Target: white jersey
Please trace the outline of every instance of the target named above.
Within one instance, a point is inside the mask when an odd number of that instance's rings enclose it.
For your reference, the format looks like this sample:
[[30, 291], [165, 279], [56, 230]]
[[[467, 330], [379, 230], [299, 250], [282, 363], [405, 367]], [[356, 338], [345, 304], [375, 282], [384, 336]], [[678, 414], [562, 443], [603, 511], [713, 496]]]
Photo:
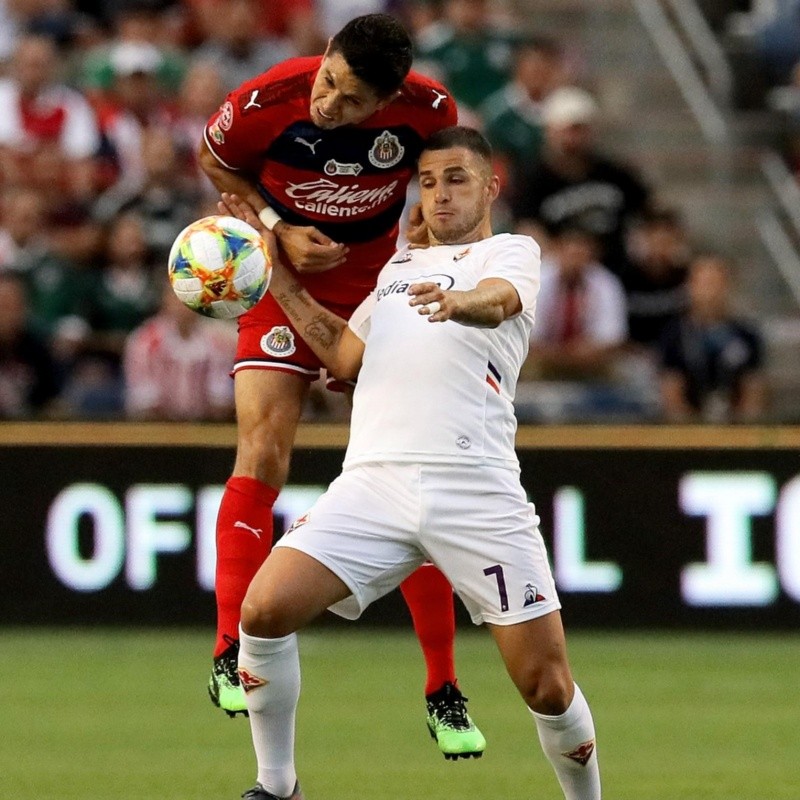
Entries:
[[[379, 461], [427, 463], [474, 463], [519, 468], [514, 446], [516, 429], [513, 400], [520, 368], [527, 354], [539, 284], [540, 250], [534, 240], [527, 236], [500, 234], [472, 244], [443, 245], [422, 249], [402, 248], [382, 269], [375, 289], [352, 315], [349, 326], [365, 343], [364, 357], [354, 396], [350, 438], [344, 467]], [[451, 320], [434, 324], [409, 304], [408, 286], [432, 280], [446, 290], [468, 291], [487, 278], [502, 278], [513, 284], [520, 298], [523, 312], [493, 328], [470, 327]]]

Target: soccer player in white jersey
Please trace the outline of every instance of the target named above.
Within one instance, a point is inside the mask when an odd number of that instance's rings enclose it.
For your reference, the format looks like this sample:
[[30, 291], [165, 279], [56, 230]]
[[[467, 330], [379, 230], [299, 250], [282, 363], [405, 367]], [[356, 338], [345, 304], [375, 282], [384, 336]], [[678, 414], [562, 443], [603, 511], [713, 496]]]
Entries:
[[[536, 515], [520, 483], [512, 399], [532, 326], [539, 279], [539, 248], [530, 237], [491, 233], [490, 208], [499, 191], [488, 142], [475, 130], [453, 126], [431, 136], [418, 162], [423, 218], [429, 229], [430, 248], [403, 248], [384, 266], [375, 289], [347, 322], [318, 305], [279, 262], [274, 240], [263, 230], [272, 250], [274, 269], [270, 291], [329, 371], [339, 379], [358, 379], [353, 401], [351, 436], [341, 476], [279, 542], [251, 583], [242, 607], [239, 673], [246, 695], [258, 768], [258, 783], [243, 796], [248, 800], [301, 799], [294, 763], [294, 723], [301, 680], [295, 632], [327, 609], [355, 619], [369, 603], [390, 591], [425, 560], [434, 561], [460, 595], [476, 624], [486, 622], [516, 687], [532, 713], [543, 750], [553, 766], [567, 800], [599, 800], [601, 793], [593, 720], [587, 702], [571, 676], [556, 591]], [[219, 208], [260, 226], [253, 210], [236, 196], [224, 195]]]

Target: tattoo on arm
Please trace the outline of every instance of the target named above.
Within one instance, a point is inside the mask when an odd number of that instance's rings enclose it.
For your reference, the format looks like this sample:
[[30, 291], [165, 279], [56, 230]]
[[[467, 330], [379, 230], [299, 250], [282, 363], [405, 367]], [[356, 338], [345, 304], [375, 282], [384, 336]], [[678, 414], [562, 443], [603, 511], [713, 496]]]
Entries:
[[303, 338], [315, 349], [314, 345], [327, 351], [331, 352], [335, 350], [341, 338], [346, 322], [334, 314], [322, 308], [312, 300], [304, 288], [297, 282], [293, 282], [277, 294], [275, 298], [279, 304], [298, 330], [302, 331]]
[[310, 323], [305, 327], [303, 335], [308, 340], [315, 341], [322, 347], [329, 349], [335, 346], [338, 342], [341, 336], [341, 326], [338, 327], [333, 324], [330, 314], [323, 312], [316, 315]]

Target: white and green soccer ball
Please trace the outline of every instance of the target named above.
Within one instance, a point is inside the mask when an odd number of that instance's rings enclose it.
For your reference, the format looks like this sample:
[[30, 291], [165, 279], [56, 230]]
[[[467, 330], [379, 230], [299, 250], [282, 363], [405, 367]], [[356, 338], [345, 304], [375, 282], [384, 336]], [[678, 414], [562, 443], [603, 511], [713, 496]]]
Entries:
[[258, 232], [250, 224], [230, 216], [209, 216], [193, 222], [178, 235], [171, 249], [168, 260], [168, 276], [173, 289], [180, 300], [189, 308], [203, 315], [219, 319], [235, 318], [248, 311], [259, 302], [268, 289], [271, 273], [271, 264], [266, 245]]

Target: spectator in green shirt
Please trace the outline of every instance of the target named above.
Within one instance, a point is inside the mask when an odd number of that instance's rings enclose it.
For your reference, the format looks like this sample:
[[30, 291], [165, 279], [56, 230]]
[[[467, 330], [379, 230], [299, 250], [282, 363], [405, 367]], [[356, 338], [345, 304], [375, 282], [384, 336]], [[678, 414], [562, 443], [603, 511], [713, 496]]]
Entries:
[[431, 28], [417, 40], [417, 57], [415, 68], [440, 80], [451, 92], [459, 104], [475, 112], [490, 94], [502, 88], [511, 76], [514, 47], [519, 38], [514, 31], [500, 29], [493, 25], [487, 0], [446, 0], [444, 7], [444, 23]]
[[501, 89], [489, 96], [480, 109], [480, 114], [484, 121], [484, 133], [490, 141], [496, 154], [501, 154], [511, 167], [533, 162], [539, 156], [544, 139], [544, 126], [542, 118], [542, 102], [561, 83], [564, 71], [562, 50], [552, 39], [539, 38], [521, 44], [516, 50], [514, 74], [512, 79]]

